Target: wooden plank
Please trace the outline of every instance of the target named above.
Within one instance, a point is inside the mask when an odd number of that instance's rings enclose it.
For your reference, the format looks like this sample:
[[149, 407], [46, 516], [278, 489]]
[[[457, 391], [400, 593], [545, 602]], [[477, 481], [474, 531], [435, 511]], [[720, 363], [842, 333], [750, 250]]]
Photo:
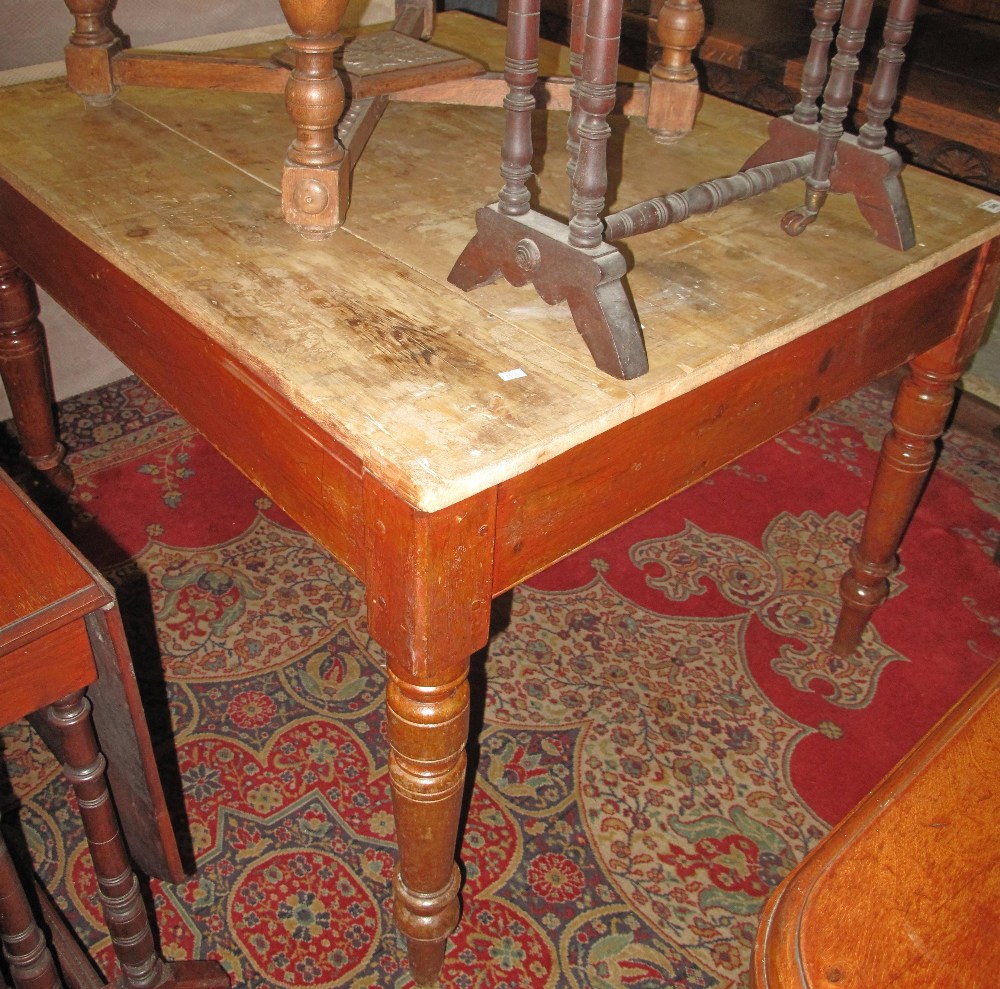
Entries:
[[116, 84], [122, 86], [136, 85], [141, 86], [212, 89], [251, 93], [283, 93], [291, 71], [285, 66], [267, 61], [229, 57], [196, 56], [187, 54], [125, 51], [113, 61], [113, 73]]

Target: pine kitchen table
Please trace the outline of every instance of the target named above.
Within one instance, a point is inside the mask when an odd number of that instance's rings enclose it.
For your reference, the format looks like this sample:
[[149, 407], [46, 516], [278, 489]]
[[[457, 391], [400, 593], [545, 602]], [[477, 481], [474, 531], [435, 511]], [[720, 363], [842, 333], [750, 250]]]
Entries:
[[[26, 455], [64, 489], [70, 482], [48, 413], [50, 394], [31, 280], [49, 292], [366, 584], [370, 630], [388, 655], [387, 711], [399, 858], [394, 909], [418, 984], [433, 984], [458, 915], [459, 872], [454, 860], [462, 799], [469, 703], [468, 656], [488, 643], [491, 598], [870, 381], [910, 361], [880, 466], [866, 527], [843, 587], [847, 606], [836, 648], [851, 650], [867, 616], [886, 593], [886, 579], [952, 401], [953, 385], [983, 332], [1000, 271], [1000, 217], [979, 207], [986, 194], [913, 170], [903, 172], [918, 243], [905, 254], [877, 245], [851, 199], [835, 196], [809, 231], [794, 240], [779, 230], [779, 219], [803, 197], [800, 182], [633, 241], [627, 281], [645, 336], [651, 370], [627, 383], [597, 371], [565, 305], [548, 306], [531, 290], [499, 282], [465, 294], [445, 279], [474, 230], [474, 211], [497, 197], [502, 110], [396, 103], [389, 105], [355, 172], [346, 225], [322, 243], [303, 240], [281, 217], [279, 180], [290, 128], [280, 96], [128, 88], [110, 106], [89, 109], [57, 79], [0, 92], [0, 361]], [[766, 139], [766, 117], [707, 97], [693, 132], [671, 148], [655, 144], [641, 124], [614, 118], [611, 193], [621, 205], [732, 173]], [[542, 208], [566, 213], [565, 113], [536, 113], [535, 149], [547, 151], [537, 174]], [[456, 12], [440, 17], [434, 41], [502, 66], [503, 28]], [[543, 74], [567, 63], [564, 49], [542, 50]]]

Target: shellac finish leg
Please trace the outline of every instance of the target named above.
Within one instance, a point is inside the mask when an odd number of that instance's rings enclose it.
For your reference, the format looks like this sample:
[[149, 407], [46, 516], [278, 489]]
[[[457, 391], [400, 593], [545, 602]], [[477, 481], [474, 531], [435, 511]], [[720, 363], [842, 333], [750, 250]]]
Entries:
[[106, 778], [106, 759], [99, 750], [91, 719], [91, 705], [84, 693], [79, 690], [48, 707], [46, 715], [50, 725], [62, 738], [63, 769], [76, 795], [97, 879], [100, 902], [121, 972], [114, 985], [123, 989], [153, 989], [157, 987], [175, 987], [179, 989], [221, 989], [230, 985], [228, 977], [217, 964], [209, 962], [165, 963], [157, 954], [145, 904], [119, 828]]
[[60, 989], [62, 984], [56, 972], [53, 960], [45, 939], [35, 920], [28, 900], [21, 884], [19, 875], [5, 842], [0, 833], [0, 936], [2, 940], [3, 954], [16, 989]]
[[71, 491], [74, 483], [68, 466], [64, 463], [65, 449], [58, 439], [53, 409], [54, 399], [43, 328], [38, 319], [39, 307], [34, 284], [5, 251], [0, 247], [0, 373], [10, 404], [23, 451], [30, 463], [64, 493]]
[[647, 118], [647, 125], [657, 142], [672, 145], [689, 133], [694, 125], [700, 98], [700, 92], [697, 73], [692, 61], [692, 53], [701, 40], [705, 29], [705, 19], [702, 4], [697, 0], [664, 0], [656, 25], [657, 40], [661, 48], [661, 56], [650, 72], [650, 100]]
[[469, 717], [468, 656], [488, 642], [495, 526], [495, 492], [487, 492], [431, 515], [414, 510], [372, 477], [365, 477], [366, 585], [371, 633], [388, 654], [387, 712], [390, 747], [389, 769], [398, 844], [398, 865], [394, 880], [394, 916], [407, 942], [411, 973], [418, 986], [435, 986], [440, 973], [448, 937], [458, 923], [460, 876], [455, 859], [463, 797]]
[[865, 626], [888, 594], [888, 578], [896, 566], [896, 555], [905, 531], [914, 512], [936, 456], [936, 446], [946, 423], [955, 398], [955, 384], [981, 341], [1000, 282], [1000, 245], [993, 243], [980, 248], [976, 267], [958, 324], [951, 337], [910, 361], [910, 372], [899, 387], [892, 414], [892, 427], [884, 441], [861, 537], [851, 553], [850, 566], [840, 582], [842, 608], [832, 647], [836, 655], [847, 656], [859, 645]]
[[286, 87], [285, 100], [289, 115], [296, 128], [296, 135], [287, 152], [282, 177], [282, 205], [286, 220], [308, 239], [325, 239], [343, 223], [349, 200], [350, 160], [336, 135], [336, 127], [343, 114], [345, 103], [344, 87], [334, 67], [334, 55], [345, 43], [339, 29], [348, 0], [281, 0], [281, 8], [294, 35], [287, 42], [294, 55], [294, 67]]
[[90, 105], [97, 106], [107, 105], [115, 98], [117, 88], [114, 82], [112, 64], [115, 57], [121, 50], [121, 43], [110, 27], [111, 0], [65, 0], [66, 5], [75, 18], [75, 26], [65, 51], [68, 85]]

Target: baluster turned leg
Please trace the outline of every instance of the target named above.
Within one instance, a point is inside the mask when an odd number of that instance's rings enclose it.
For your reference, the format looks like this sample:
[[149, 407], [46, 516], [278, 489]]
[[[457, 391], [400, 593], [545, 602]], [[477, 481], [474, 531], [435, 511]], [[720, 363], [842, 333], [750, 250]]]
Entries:
[[288, 43], [294, 55], [294, 67], [286, 88], [286, 108], [296, 128], [296, 135], [287, 152], [282, 179], [282, 202], [285, 219], [309, 239], [324, 239], [342, 224], [348, 206], [350, 185], [349, 158], [336, 136], [336, 126], [343, 113], [345, 102], [344, 86], [334, 67], [334, 56], [345, 40], [338, 31], [348, 0], [281, 0], [281, 6], [293, 34]]
[[827, 197], [831, 186], [830, 175], [838, 145], [843, 134], [843, 123], [848, 113], [855, 75], [859, 66], [858, 54], [863, 46], [874, 0], [847, 0], [837, 35], [837, 53], [832, 60], [830, 73], [824, 92], [813, 173], [806, 177], [806, 193], [804, 205], [787, 213], [782, 221], [783, 230], [792, 235], [797, 235], [815, 220]]
[[121, 43], [110, 27], [111, 0], [65, 0], [66, 5], [75, 18], [75, 27], [64, 50], [69, 87], [89, 104], [95, 106], [107, 105], [114, 99], [117, 89], [113, 77], [113, 59], [121, 51]]
[[389, 765], [398, 848], [398, 865], [394, 880], [394, 916], [407, 942], [411, 973], [418, 987], [435, 985], [440, 973], [447, 939], [459, 920], [460, 875], [455, 859], [466, 766], [465, 746], [469, 727], [469, 656], [488, 642], [496, 495], [486, 493], [435, 514], [418, 513], [372, 478], [365, 478], [366, 586], [371, 632], [388, 656], [387, 717], [390, 748]]
[[145, 906], [138, 883], [121, 836], [106, 779], [106, 760], [99, 750], [92, 726], [90, 702], [82, 691], [69, 695], [47, 708], [46, 716], [51, 726], [58, 731], [63, 741], [64, 771], [76, 794], [83, 823], [97, 878], [99, 897], [116, 956], [122, 969], [121, 985], [130, 989], [149, 989], [162, 984], [166, 976], [163, 963], [156, 952]]
[[918, 0], [892, 0], [887, 15], [883, 37], [883, 45], [878, 56], [878, 65], [869, 92], [865, 124], [861, 127], [858, 137], [858, 145], [869, 150], [877, 150], [884, 147], [887, 135], [885, 123], [891, 113], [896, 97], [900, 72], [905, 57], [903, 50], [911, 35], [918, 6]]
[[664, 0], [656, 24], [657, 41], [661, 48], [661, 56], [650, 72], [650, 99], [646, 125], [659, 143], [673, 144], [690, 132], [694, 125], [700, 94], [697, 72], [692, 62], [692, 54], [704, 35], [705, 20], [702, 4], [697, 0]]
[[607, 186], [606, 150], [611, 131], [606, 119], [615, 102], [623, 0], [608, 0], [600, 3], [592, 3], [588, 11], [586, 37], [581, 78], [577, 84], [579, 105], [581, 114], [579, 126], [580, 154], [573, 178], [569, 230], [569, 243], [576, 248], [595, 248], [603, 242], [603, 228], [601, 217], [604, 209]]
[[7, 393], [24, 454], [34, 467], [45, 475], [59, 491], [68, 492], [73, 488], [73, 478], [64, 461], [65, 449], [58, 439], [53, 409], [53, 393], [43, 328], [38, 319], [39, 307], [34, 285], [8, 254], [0, 248], [0, 375]]
[[0, 934], [2, 938], [3, 954], [16, 989], [60, 989], [62, 984], [56, 972], [51, 954], [44, 937], [36, 922], [30, 905], [21, 884], [19, 875], [5, 842], [0, 834]]

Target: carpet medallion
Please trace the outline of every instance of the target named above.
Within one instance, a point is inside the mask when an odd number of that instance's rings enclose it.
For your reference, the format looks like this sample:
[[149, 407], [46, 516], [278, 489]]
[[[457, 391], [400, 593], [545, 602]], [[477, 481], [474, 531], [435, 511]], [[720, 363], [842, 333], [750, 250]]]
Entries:
[[[498, 600], [489, 652], [472, 658], [473, 732], [468, 810], [462, 839], [463, 921], [452, 942], [442, 984], [463, 989], [734, 989], [745, 986], [757, 916], [771, 888], [931, 725], [1000, 652], [1000, 572], [990, 559], [1000, 538], [1000, 450], [988, 440], [955, 427], [904, 547], [903, 565], [858, 654], [842, 661], [829, 651], [847, 548], [857, 534], [889, 409], [883, 390], [870, 388], [771, 442]], [[108, 574], [118, 591], [167, 785], [197, 871], [181, 886], [150, 883], [163, 953], [220, 959], [239, 988], [404, 989], [412, 985], [390, 915], [394, 841], [383, 716], [384, 657], [368, 633], [363, 587], [140, 383], [130, 379], [61, 404], [60, 414], [78, 487], [72, 499], [74, 541]], [[111, 964], [78, 825], [56, 765], [21, 722], [3, 732], [5, 822], [16, 820], [38, 869], [100, 964]]]

